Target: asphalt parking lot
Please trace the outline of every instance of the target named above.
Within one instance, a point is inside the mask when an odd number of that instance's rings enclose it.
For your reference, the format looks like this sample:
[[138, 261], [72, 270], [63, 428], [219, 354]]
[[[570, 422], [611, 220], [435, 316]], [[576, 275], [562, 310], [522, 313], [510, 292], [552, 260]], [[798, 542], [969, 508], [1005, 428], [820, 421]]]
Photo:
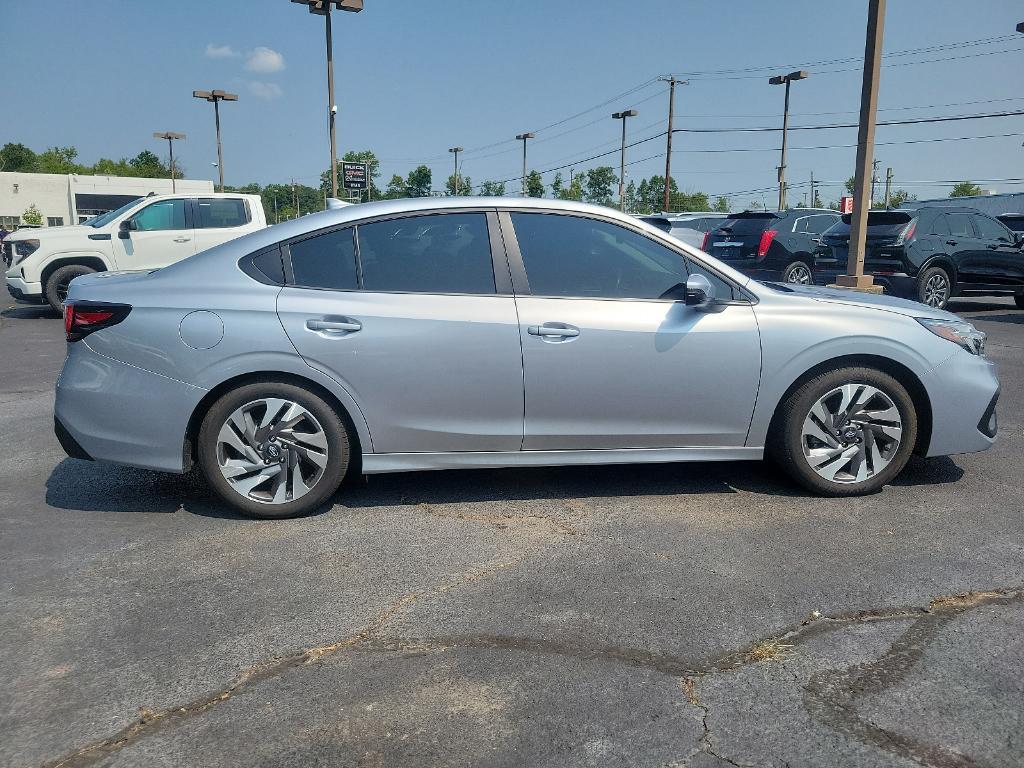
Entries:
[[989, 354], [1001, 365], [1000, 440], [990, 453], [912, 463], [897, 484], [872, 497], [844, 501], [810, 498], [760, 463], [453, 472], [380, 476], [340, 493], [332, 510], [300, 521], [256, 522], [225, 512], [196, 480], [68, 459], [51, 433], [52, 391], [65, 352], [61, 322], [47, 310], [3, 304], [0, 320], [0, 690], [0, 764], [7, 766], [694, 766], [1018, 766], [1024, 763], [1024, 355], [1024, 314], [1009, 300], [979, 298], [952, 306], [989, 333]]

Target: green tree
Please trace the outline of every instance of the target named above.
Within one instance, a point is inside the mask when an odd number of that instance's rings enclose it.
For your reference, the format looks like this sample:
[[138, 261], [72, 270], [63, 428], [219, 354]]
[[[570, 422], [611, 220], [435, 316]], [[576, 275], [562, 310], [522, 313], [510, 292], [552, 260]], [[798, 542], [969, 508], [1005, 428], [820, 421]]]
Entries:
[[613, 169], [607, 166], [602, 166], [590, 169], [586, 172], [585, 197], [588, 202], [605, 205], [611, 205], [614, 184], [618, 184], [618, 178]]
[[406, 197], [406, 186], [405, 181], [401, 175], [394, 174], [390, 180], [383, 195], [384, 199], [397, 199]]
[[504, 182], [488, 181], [483, 182], [481, 185], [479, 194], [482, 196], [504, 196], [506, 193], [506, 187]]
[[630, 180], [625, 190], [624, 196], [625, 198], [625, 210], [632, 213], [637, 212], [637, 186], [633, 180]]
[[636, 213], [649, 214], [654, 212], [650, 207], [650, 202], [649, 183], [647, 179], [641, 179], [635, 190], [635, 209]]
[[15, 172], [38, 172], [38, 158], [34, 151], [20, 143], [6, 143], [0, 150], [0, 171]]
[[584, 195], [583, 186], [583, 173], [573, 175], [570, 186], [561, 190], [557, 195], [558, 199], [579, 201], [583, 200]]
[[[358, 193], [361, 202], [382, 198], [381, 193], [374, 180], [380, 176], [379, 167], [380, 163], [374, 152], [370, 150], [348, 151], [342, 157], [338, 165], [338, 183], [339, 195], [347, 198], [348, 192], [343, 193], [343, 174], [341, 162], [362, 163], [367, 164], [368, 189]], [[320, 188], [323, 193], [330, 194], [332, 190], [331, 186], [330, 171], [328, 167], [320, 176]]]
[[450, 174], [446, 182], [446, 190], [449, 195], [458, 195], [467, 196], [472, 194], [472, 182], [470, 177], [460, 175], [459, 179], [458, 190], [456, 190], [456, 179], [454, 174]]
[[170, 178], [170, 173], [168, 167], [158, 158], [156, 154], [148, 150], [143, 150], [134, 158], [128, 160], [128, 164], [132, 169], [133, 175], [146, 178]]
[[66, 147], [52, 147], [39, 154], [37, 160], [38, 171], [42, 173], [62, 174], [83, 173], [86, 169], [75, 162], [78, 153], [76, 148], [70, 146]]
[[89, 170], [92, 174], [110, 176], [132, 176], [132, 169], [126, 158], [122, 158], [116, 161], [108, 158], [100, 158]]
[[553, 198], [560, 198], [562, 190], [564, 189], [564, 181], [561, 172], [556, 172], [556, 173], [551, 184], [551, 190]]
[[703, 192], [670, 192], [670, 208], [674, 211], [707, 211], [711, 207], [707, 194]]
[[912, 194], [903, 189], [896, 189], [891, 192], [890, 197], [890, 208], [899, 208], [909, 201], [916, 201], [918, 197], [914, 194]]
[[535, 170], [531, 170], [527, 176], [526, 180], [527, 194], [530, 197], [543, 197], [545, 189], [541, 174]]
[[29, 225], [40, 226], [42, 223], [42, 215], [35, 204], [31, 204], [24, 212], [21, 217], [23, 224]]
[[409, 197], [425, 197], [430, 195], [432, 184], [432, 173], [429, 167], [421, 165], [409, 172], [405, 186], [405, 195]]
[[850, 176], [846, 181], [844, 185], [849, 195], [854, 195], [855, 189], [855, 176]]
[[952, 198], [958, 197], [977, 196], [983, 194], [981, 187], [968, 181], [964, 181], [955, 185], [949, 195]]
[[713, 211], [724, 213], [728, 213], [730, 210], [729, 201], [723, 196], [718, 196], [712, 209]]

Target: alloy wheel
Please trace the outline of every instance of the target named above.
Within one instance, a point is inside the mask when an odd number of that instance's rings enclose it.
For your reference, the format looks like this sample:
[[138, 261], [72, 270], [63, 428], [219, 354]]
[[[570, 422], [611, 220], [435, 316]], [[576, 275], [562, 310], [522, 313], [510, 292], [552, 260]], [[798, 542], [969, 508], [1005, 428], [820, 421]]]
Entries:
[[895, 456], [900, 446], [903, 429], [900, 413], [892, 398], [879, 388], [866, 384], [846, 384], [832, 390], [817, 400], [805, 418], [801, 433], [801, 443], [804, 457], [813, 471], [830, 482], [845, 484], [858, 483], [875, 476], [887, 467]]
[[328, 440], [323, 428], [310, 411], [293, 401], [281, 398], [265, 398], [249, 402], [235, 410], [226, 420], [218, 433], [216, 452], [218, 466], [229, 486], [244, 498], [266, 504], [282, 504], [296, 500], [307, 494], [323, 477], [328, 461]]
[[924, 288], [924, 303], [931, 307], [940, 308], [945, 305], [949, 295], [949, 281], [945, 274], [940, 271], [930, 276], [925, 283]]
[[791, 268], [788, 273], [787, 282], [796, 284], [809, 285], [811, 282], [811, 274], [809, 269], [802, 265], [798, 265]]

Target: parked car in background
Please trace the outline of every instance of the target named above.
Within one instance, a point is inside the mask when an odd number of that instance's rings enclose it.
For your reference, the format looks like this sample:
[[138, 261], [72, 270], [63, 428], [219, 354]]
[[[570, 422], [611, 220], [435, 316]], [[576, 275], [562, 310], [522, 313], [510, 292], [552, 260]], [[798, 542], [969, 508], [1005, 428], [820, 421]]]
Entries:
[[[869, 274], [890, 293], [911, 298], [933, 307], [944, 308], [951, 297], [959, 295], [1013, 295], [1018, 307], [1024, 308], [1024, 237], [994, 218], [969, 207], [922, 207], [869, 212], [864, 273]], [[851, 217], [847, 214], [822, 236], [816, 262], [817, 278], [828, 283], [845, 270], [848, 256]]]
[[687, 212], [683, 213], [672, 213], [640, 216], [641, 219], [687, 244], [699, 249], [703, 242], [705, 234], [727, 218], [728, 214], [713, 212]]
[[733, 214], [704, 236], [702, 250], [757, 280], [807, 284], [813, 283], [814, 256], [820, 235], [839, 220], [839, 214], [827, 209], [796, 208], [783, 211], [767, 211], [751, 210]]
[[1024, 233], [1024, 213], [1007, 213], [995, 217], [1003, 224], [1016, 233]]
[[132, 201], [118, 209], [93, 218], [81, 225], [16, 231], [4, 239], [4, 259], [7, 263], [6, 280], [9, 293], [17, 300], [30, 303], [48, 303], [59, 312], [72, 279], [89, 273], [112, 270], [149, 270], [163, 267], [236, 237], [267, 227], [267, 222], [260, 197], [255, 195], [209, 193], [204, 195], [153, 195]]
[[984, 349], [985, 335], [953, 314], [897, 298], [779, 283], [763, 284], [631, 217], [604, 207], [547, 199], [492, 198], [420, 198], [374, 202], [313, 214], [237, 239], [169, 267], [147, 273], [91, 275], [73, 281], [65, 307], [67, 357], [56, 387], [55, 431], [69, 455], [180, 473], [197, 463], [211, 488], [228, 504], [252, 516], [281, 517], [311, 512], [330, 498], [347, 474], [440, 469], [759, 459], [768, 453], [811, 492], [844, 497], [875, 491], [898, 474], [914, 451], [926, 457], [985, 450], [995, 441], [998, 380]]

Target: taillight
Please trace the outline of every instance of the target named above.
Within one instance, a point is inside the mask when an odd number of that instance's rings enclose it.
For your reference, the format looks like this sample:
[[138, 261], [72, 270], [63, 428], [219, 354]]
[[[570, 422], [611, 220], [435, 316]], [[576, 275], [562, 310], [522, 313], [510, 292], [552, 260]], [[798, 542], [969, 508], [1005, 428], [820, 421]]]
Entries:
[[778, 231], [770, 229], [763, 232], [761, 235], [757, 251], [757, 259], [764, 259], [772, 242]]
[[916, 230], [917, 219], [915, 217], [901, 233], [898, 237], [895, 244], [898, 245], [902, 245], [913, 237]]
[[95, 331], [115, 325], [127, 317], [131, 309], [131, 305], [99, 302], [73, 302], [64, 304], [64, 323], [67, 342], [75, 342]]
[[707, 231], [704, 235], [702, 243], [701, 250], [707, 252], [710, 238], [711, 236], [711, 231]]

